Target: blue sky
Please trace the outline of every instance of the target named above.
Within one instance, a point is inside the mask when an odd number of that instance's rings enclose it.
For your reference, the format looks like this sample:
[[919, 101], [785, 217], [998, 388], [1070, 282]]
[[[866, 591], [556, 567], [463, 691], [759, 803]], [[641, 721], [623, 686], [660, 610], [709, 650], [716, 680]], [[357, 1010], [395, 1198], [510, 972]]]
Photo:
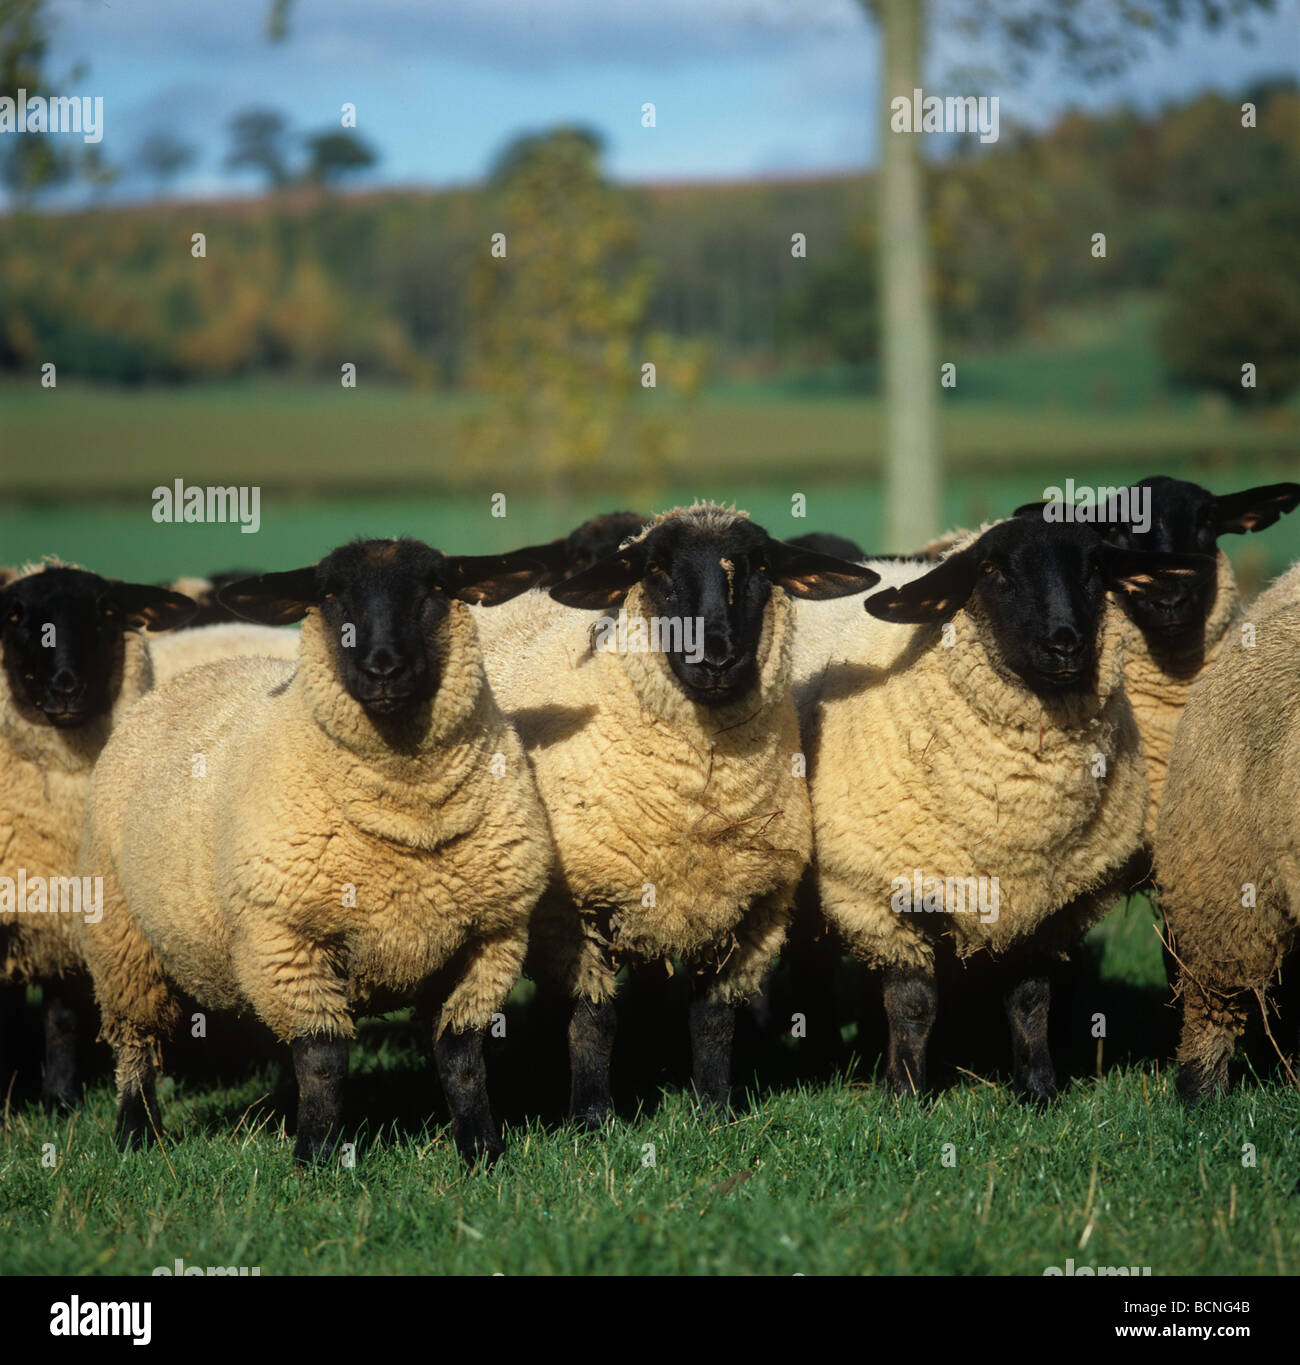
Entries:
[[[128, 165], [145, 134], [164, 128], [199, 149], [199, 160], [171, 189], [183, 196], [253, 192], [257, 181], [223, 171], [227, 121], [236, 110], [252, 105], [281, 108], [301, 132], [337, 127], [342, 102], [356, 103], [359, 131], [382, 155], [381, 165], [363, 183], [441, 185], [476, 181], [512, 134], [567, 121], [594, 126], [606, 139], [609, 170], [618, 179], [639, 182], [826, 173], [866, 167], [875, 157], [878, 44], [857, 0], [323, 0], [296, 0], [288, 41], [270, 45], [264, 36], [269, 0], [53, 0], [54, 40], [47, 68], [58, 92], [103, 95], [106, 158]], [[1191, 29], [1172, 50], [1157, 43], [1120, 79], [1089, 86], [1051, 59], [1039, 62], [1027, 81], [996, 71], [997, 52], [979, 52], [941, 31], [934, 35], [925, 79], [940, 92], [998, 94], [1003, 118], [1040, 126], [1068, 105], [1105, 106], [1122, 100], [1148, 107], [1209, 87], [1233, 91], [1260, 74], [1300, 74], [1300, 0], [1278, 0], [1278, 15], [1255, 20], [1257, 44]], [[148, 195], [150, 187], [138, 178], [121, 184], [118, 198]], [[641, 128], [640, 107], [648, 100], [657, 106], [657, 127]], [[62, 79], [79, 62], [87, 69], [79, 81]], [[961, 71], [982, 67], [980, 83]]]

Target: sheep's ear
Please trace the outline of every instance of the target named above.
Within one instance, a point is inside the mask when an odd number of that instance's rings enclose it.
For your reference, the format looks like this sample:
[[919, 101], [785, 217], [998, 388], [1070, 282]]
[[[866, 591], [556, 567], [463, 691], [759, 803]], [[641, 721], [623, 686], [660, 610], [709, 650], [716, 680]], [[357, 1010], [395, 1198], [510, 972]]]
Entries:
[[543, 571], [540, 577], [530, 586], [548, 587], [562, 580], [568, 561], [565, 538], [559, 538], [550, 542], [525, 547], [513, 552], [510, 557], [523, 561], [530, 561], [540, 566]]
[[551, 588], [550, 597], [567, 606], [589, 610], [610, 607], [621, 603], [628, 592], [644, 575], [646, 559], [645, 543], [639, 542], [603, 559]]
[[1016, 508], [1013, 514], [1014, 517], [1027, 517], [1036, 516], [1041, 518], [1048, 503], [1041, 501], [1024, 504]]
[[468, 556], [448, 557], [443, 565], [442, 586], [449, 595], [467, 603], [492, 606], [508, 601], [538, 583], [547, 573], [545, 565], [539, 561], [532, 549], [496, 556]]
[[293, 570], [267, 573], [226, 585], [217, 591], [217, 601], [243, 618], [266, 625], [287, 625], [301, 620], [312, 606], [318, 605], [321, 600], [315, 565]]
[[1104, 576], [1110, 589], [1132, 596], [1162, 595], [1191, 580], [1215, 571], [1215, 560], [1209, 555], [1184, 555], [1125, 550], [1104, 542], [1099, 546]]
[[1252, 488], [1217, 498], [1215, 504], [1219, 534], [1252, 532], [1262, 530], [1275, 523], [1281, 515], [1291, 512], [1300, 502], [1300, 485], [1291, 481]]
[[766, 555], [769, 578], [793, 596], [810, 600], [823, 600], [837, 598], [866, 590], [881, 581], [878, 573], [862, 565], [772, 539], [767, 548]]
[[973, 545], [958, 553], [950, 555], [929, 572], [899, 587], [885, 590], [868, 598], [864, 605], [867, 612], [878, 619], [901, 624], [927, 624], [944, 621], [965, 604], [973, 590], [981, 561], [977, 546]]
[[110, 585], [108, 597], [132, 625], [154, 631], [161, 631], [182, 626], [198, 612], [198, 604], [188, 596], [157, 586], [114, 581]]

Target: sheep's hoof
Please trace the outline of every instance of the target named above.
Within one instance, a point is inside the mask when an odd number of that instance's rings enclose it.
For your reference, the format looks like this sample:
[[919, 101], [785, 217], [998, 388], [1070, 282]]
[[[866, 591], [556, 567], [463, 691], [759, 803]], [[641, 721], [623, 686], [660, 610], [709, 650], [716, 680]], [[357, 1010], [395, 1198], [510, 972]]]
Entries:
[[466, 1165], [472, 1168], [480, 1164], [485, 1168], [491, 1167], [504, 1153], [504, 1145], [496, 1134], [476, 1134], [470, 1137], [456, 1136], [456, 1146]]
[[123, 1154], [145, 1150], [154, 1139], [146, 1123], [119, 1120], [116, 1127], [116, 1141], [119, 1149]]
[[724, 1124], [732, 1121], [733, 1115], [729, 1094], [720, 1096], [716, 1095], [706, 1095], [699, 1097], [698, 1106], [701, 1119], [706, 1122]]
[[52, 1115], [76, 1110], [81, 1106], [82, 1098], [79, 1088], [70, 1086], [42, 1090], [41, 1099], [42, 1108], [45, 1114]]
[[1028, 1106], [1044, 1107], [1056, 1099], [1057, 1093], [1054, 1077], [1050, 1072], [1046, 1073], [1032, 1072], [1016, 1085], [1016, 1094], [1019, 1101]]
[[1226, 1080], [1224, 1076], [1213, 1071], [1194, 1061], [1188, 1061], [1180, 1065], [1175, 1084], [1177, 1093], [1184, 1104], [1189, 1107], [1193, 1107], [1215, 1094], [1226, 1091]]
[[890, 1072], [887, 1077], [888, 1087], [894, 1096], [901, 1099], [911, 1099], [919, 1101], [927, 1091], [923, 1075], [919, 1077], [914, 1077], [905, 1070], [898, 1072]]
[[306, 1134], [300, 1132], [295, 1141], [293, 1160], [295, 1164], [304, 1167], [321, 1167], [329, 1164], [334, 1157], [338, 1142], [338, 1133], [327, 1133], [318, 1135]]
[[575, 1125], [589, 1132], [600, 1132], [612, 1122], [612, 1112], [609, 1104], [597, 1104], [593, 1103], [573, 1111], [570, 1116]]

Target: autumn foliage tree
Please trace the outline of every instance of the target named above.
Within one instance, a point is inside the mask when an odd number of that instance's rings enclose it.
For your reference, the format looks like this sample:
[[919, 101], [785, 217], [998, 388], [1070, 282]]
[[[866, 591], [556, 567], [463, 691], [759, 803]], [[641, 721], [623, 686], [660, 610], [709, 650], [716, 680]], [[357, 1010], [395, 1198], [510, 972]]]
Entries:
[[671, 424], [646, 412], [646, 365], [654, 365], [654, 389], [695, 386], [699, 370], [665, 339], [646, 336], [645, 319], [653, 281], [650, 258], [643, 252], [628, 198], [602, 177], [598, 139], [581, 129], [563, 129], [515, 140], [499, 160], [493, 176], [499, 227], [483, 245], [471, 277], [468, 314], [471, 319], [469, 385], [489, 399], [487, 413], [472, 426], [471, 441], [477, 448], [511, 452], [521, 466], [543, 471], [557, 530], [571, 520], [571, 501], [585, 475], [603, 465], [602, 476], [622, 475], [625, 482], [651, 483], [668, 450]]

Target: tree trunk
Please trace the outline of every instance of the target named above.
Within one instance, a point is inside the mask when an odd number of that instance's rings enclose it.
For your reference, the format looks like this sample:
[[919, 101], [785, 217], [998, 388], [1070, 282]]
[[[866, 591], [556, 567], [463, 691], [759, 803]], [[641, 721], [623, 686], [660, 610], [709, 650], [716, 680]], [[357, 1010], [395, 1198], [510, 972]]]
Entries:
[[938, 375], [930, 282], [929, 247], [923, 201], [921, 138], [920, 132], [892, 132], [890, 100], [899, 95], [911, 100], [914, 87], [919, 86], [925, 7], [921, 0], [876, 0], [882, 44], [881, 159], [878, 206], [880, 290], [886, 431], [884, 547], [890, 551], [914, 551], [942, 529], [941, 482], [938, 430]]

